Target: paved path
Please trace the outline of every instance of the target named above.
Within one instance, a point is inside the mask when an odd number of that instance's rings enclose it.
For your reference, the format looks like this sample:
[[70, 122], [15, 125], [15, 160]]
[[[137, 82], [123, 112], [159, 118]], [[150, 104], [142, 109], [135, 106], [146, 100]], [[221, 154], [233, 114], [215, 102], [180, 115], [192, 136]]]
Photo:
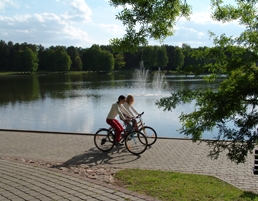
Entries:
[[[103, 165], [122, 168], [138, 168], [203, 174], [215, 176], [241, 189], [258, 193], [258, 175], [253, 175], [252, 171], [254, 160], [254, 155], [249, 155], [246, 163], [237, 165], [229, 161], [225, 155], [221, 155], [218, 160], [212, 160], [206, 156], [210, 148], [203, 143], [199, 144], [185, 139], [158, 139], [155, 144], [140, 156], [131, 155], [125, 148], [116, 148], [112, 151], [108, 153], [103, 153], [95, 148], [92, 135], [85, 135], [65, 133], [33, 132], [0, 130], [0, 157], [12, 157], [64, 163], [75, 165], [83, 164], [94, 166], [101, 166]], [[96, 200], [155, 200], [147, 197], [109, 185], [96, 182], [89, 180], [84, 180], [44, 168], [34, 167], [32, 172], [31, 166], [24, 164], [4, 160], [0, 160], [0, 200]]]

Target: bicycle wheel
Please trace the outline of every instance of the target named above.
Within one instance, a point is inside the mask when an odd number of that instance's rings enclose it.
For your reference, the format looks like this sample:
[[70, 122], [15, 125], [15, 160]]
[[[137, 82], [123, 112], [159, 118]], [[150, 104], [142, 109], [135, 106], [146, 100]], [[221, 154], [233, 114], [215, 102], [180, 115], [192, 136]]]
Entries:
[[125, 145], [127, 150], [131, 153], [135, 155], [138, 155], [144, 152], [147, 148], [148, 142], [147, 144], [147, 139], [144, 134], [138, 131], [134, 131], [128, 135], [127, 136], [125, 139]]
[[148, 146], [152, 145], [156, 142], [157, 138], [157, 134], [155, 130], [152, 128], [148, 126], [143, 126], [145, 127], [142, 127], [140, 131], [146, 136], [148, 142]]
[[104, 128], [99, 130], [95, 133], [94, 138], [94, 143], [96, 147], [100, 150], [104, 152], [107, 152], [111, 150], [114, 146], [114, 136], [112, 132], [107, 129]]

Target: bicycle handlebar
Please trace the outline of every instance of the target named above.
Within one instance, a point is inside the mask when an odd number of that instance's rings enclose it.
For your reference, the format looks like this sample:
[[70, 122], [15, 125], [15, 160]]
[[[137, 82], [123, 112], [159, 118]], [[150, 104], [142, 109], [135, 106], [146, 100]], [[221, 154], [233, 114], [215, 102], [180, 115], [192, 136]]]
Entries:
[[139, 113], [136, 117], [130, 117], [126, 116], [126, 120], [131, 121], [132, 119], [139, 118], [145, 113], [143, 111], [140, 115]]
[[140, 118], [144, 113], [143, 111], [141, 114], [137, 114], [139, 115], [135, 118]]

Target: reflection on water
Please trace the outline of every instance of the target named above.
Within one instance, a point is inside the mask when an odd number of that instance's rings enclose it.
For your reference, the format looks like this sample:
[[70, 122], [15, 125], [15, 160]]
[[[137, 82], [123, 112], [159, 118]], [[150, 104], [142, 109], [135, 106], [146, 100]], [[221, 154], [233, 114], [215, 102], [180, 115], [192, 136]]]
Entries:
[[[170, 93], [182, 88], [195, 89], [208, 88], [217, 89], [218, 83], [212, 84], [208, 84], [201, 79], [195, 79], [194, 77], [176, 76], [166, 76], [161, 79], [166, 79], [167, 84], [165, 89], [158, 91], [153, 87], [147, 87], [143, 90], [142, 88], [135, 87], [135, 83], [140, 82], [133, 75], [123, 74], [98, 75], [96, 74], [85, 74], [83, 75], [60, 75], [20, 76], [0, 76], [0, 89], [1, 93], [0, 100], [0, 128], [11, 129], [33, 130], [87, 133], [93, 133], [102, 127], [107, 127], [105, 120], [110, 108], [111, 104], [117, 101], [117, 97], [122, 94], [124, 95], [133, 94], [135, 97], [135, 108], [140, 112], [145, 111], [143, 119], [147, 125], [155, 128], [159, 136], [171, 137], [184, 137], [177, 131], [180, 127], [178, 116], [183, 112], [188, 112], [193, 110], [193, 104], [185, 105], [177, 107], [173, 112], [165, 112], [154, 104], [161, 97], [169, 96]], [[153, 81], [153, 75], [149, 75], [149, 79], [146, 82], [147, 86], [151, 85]], [[204, 138], [212, 138], [212, 135], [206, 134]]]

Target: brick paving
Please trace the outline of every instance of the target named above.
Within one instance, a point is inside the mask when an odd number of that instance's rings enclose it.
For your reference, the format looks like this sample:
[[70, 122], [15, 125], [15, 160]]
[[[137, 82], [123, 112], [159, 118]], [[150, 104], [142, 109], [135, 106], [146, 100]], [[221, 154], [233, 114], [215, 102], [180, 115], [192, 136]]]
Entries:
[[[214, 176], [222, 180], [243, 190], [258, 193], [258, 175], [254, 175], [252, 170], [254, 162], [254, 157], [251, 153], [247, 159], [246, 163], [238, 165], [228, 160], [225, 155], [221, 154], [217, 160], [213, 160], [207, 157], [210, 148], [204, 143], [194, 143], [190, 140], [184, 139], [171, 139], [159, 138], [155, 144], [139, 156], [132, 155], [124, 148], [115, 148], [107, 153], [100, 152], [95, 146], [93, 140], [93, 135], [86, 134], [66, 133], [37, 132], [4, 130], [0, 130], [0, 157], [28, 158], [28, 159], [57, 162], [77, 165], [82, 164], [94, 166], [109, 166], [123, 168], [134, 168], [160, 170], [210, 175]], [[1, 159], [0, 162], [0, 200], [154, 200], [156, 199], [145, 196], [117, 187], [89, 179], [85, 180], [44, 168], [29, 165]]]

